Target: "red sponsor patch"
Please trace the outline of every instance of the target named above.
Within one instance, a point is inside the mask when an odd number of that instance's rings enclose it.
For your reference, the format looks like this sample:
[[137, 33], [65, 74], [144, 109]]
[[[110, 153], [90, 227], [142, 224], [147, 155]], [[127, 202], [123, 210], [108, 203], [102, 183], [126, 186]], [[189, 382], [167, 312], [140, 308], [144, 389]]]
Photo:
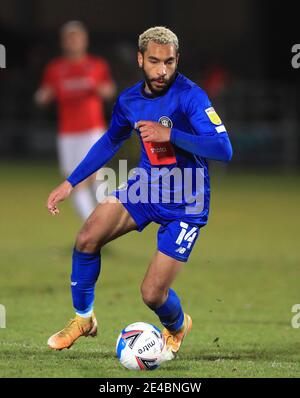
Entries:
[[177, 159], [176, 161], [175, 151], [172, 144], [169, 142], [160, 142], [162, 143], [154, 142], [145, 142], [143, 143], [151, 165], [168, 165], [176, 163]]

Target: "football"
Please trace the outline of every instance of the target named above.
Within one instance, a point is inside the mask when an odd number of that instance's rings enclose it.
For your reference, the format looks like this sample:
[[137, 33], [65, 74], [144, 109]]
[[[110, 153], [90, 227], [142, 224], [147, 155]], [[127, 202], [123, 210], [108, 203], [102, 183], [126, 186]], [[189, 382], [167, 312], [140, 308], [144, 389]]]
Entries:
[[133, 370], [153, 370], [159, 367], [163, 360], [164, 339], [160, 330], [154, 325], [142, 322], [137, 322], [127, 326], [127, 327], [122, 330], [118, 337], [116, 345], [116, 353], [120, 362], [125, 368]]

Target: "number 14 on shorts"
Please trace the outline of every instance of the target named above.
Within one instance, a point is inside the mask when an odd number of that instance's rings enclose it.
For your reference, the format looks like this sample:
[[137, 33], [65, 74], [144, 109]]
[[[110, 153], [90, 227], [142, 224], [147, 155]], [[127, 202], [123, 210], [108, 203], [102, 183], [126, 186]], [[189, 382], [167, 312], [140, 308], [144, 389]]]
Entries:
[[176, 250], [182, 254], [187, 250], [185, 249], [190, 249], [194, 240], [196, 239], [198, 229], [197, 227], [193, 227], [189, 232], [188, 230], [189, 224], [188, 224], [184, 222], [180, 222], [180, 227], [182, 228], [177, 238], [176, 243], [179, 246], [183, 244], [183, 242], [187, 242], [187, 247], [180, 247], [180, 248]]

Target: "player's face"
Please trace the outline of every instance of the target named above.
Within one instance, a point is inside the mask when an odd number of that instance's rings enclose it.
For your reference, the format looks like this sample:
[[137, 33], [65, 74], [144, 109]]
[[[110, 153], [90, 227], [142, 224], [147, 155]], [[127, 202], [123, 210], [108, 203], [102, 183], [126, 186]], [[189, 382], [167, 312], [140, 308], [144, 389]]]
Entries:
[[176, 72], [178, 61], [178, 55], [173, 44], [160, 44], [150, 41], [144, 54], [138, 52], [138, 62], [143, 71], [146, 83], [146, 89], [150, 90], [153, 94], [161, 94], [165, 92], [171, 84], [174, 79]]
[[63, 33], [61, 40], [62, 40], [62, 48], [65, 54], [68, 55], [80, 55], [85, 53], [87, 49], [88, 44], [88, 40], [87, 33], [79, 29]]

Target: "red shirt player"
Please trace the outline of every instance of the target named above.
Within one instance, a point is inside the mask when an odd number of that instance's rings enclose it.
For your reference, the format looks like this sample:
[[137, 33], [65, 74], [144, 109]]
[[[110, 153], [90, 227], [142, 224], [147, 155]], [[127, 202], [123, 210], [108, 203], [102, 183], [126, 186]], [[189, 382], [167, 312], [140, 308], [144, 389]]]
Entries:
[[[102, 58], [93, 56], [87, 53], [88, 41], [88, 34], [84, 25], [78, 21], [69, 21], [61, 29], [61, 44], [63, 52], [62, 56], [53, 60], [46, 66], [43, 76], [41, 86], [35, 95], [36, 103], [41, 106], [46, 105], [55, 100], [58, 106], [58, 118], [59, 132], [57, 140], [58, 156], [61, 171], [64, 177], [68, 176], [74, 169], [86, 154], [92, 145], [99, 139], [106, 129], [106, 124], [103, 109], [103, 99], [112, 99], [116, 91], [107, 62]], [[84, 220], [90, 215], [96, 205], [92, 182], [94, 178], [82, 185], [73, 193], [73, 202], [77, 211]]]

